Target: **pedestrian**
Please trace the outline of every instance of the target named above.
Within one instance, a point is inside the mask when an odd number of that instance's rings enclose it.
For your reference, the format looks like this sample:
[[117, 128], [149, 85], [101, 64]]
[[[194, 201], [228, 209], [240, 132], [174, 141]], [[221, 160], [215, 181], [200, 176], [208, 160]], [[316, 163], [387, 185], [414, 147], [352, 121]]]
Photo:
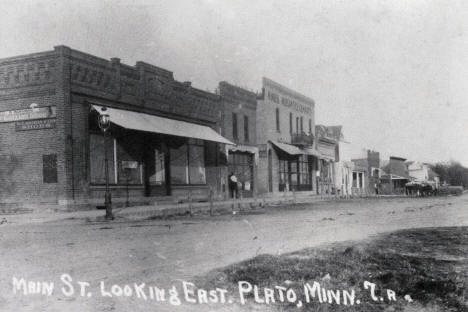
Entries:
[[238, 196], [238, 183], [237, 178], [233, 172], [232, 171], [228, 178], [230, 195], [231, 198], [237, 198]]

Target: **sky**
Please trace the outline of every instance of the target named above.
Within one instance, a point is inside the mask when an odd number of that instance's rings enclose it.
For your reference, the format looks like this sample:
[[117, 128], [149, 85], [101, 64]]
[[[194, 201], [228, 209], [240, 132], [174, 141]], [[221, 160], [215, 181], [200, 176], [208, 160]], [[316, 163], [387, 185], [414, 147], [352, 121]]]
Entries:
[[181, 81], [189, 80], [197, 88], [214, 91], [218, 83], [223, 80], [254, 91], [261, 91], [261, 78], [266, 76], [315, 100], [316, 124], [342, 125], [345, 138], [356, 150], [371, 149], [381, 152], [382, 157], [395, 156], [426, 162], [457, 160], [468, 167], [468, 1], [397, 0], [389, 1], [306, 0], [302, 1], [232, 0], [184, 0], [160, 1], [156, 0], [110, 1], [40, 1], [2, 0], [2, 18], [0, 22], [0, 57], [52, 50], [54, 46], [63, 45], [105, 58], [118, 57], [126, 64], [133, 65], [138, 61], [144, 61], [174, 72], [174, 77]]

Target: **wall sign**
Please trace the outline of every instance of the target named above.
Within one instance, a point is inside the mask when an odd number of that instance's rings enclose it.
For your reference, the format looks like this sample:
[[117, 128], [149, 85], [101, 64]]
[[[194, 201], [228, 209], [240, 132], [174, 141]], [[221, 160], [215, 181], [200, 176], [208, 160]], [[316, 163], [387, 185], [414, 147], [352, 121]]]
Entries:
[[15, 130], [18, 131], [26, 131], [31, 130], [48, 129], [55, 128], [56, 126], [56, 118], [50, 118], [48, 119], [43, 119], [31, 120], [19, 121], [15, 123]]
[[29, 120], [41, 119], [52, 118], [56, 118], [56, 106], [48, 106], [44, 107], [41, 107], [25, 109], [18, 110], [2, 111], [0, 113], [0, 123], [12, 122], [16, 121]]

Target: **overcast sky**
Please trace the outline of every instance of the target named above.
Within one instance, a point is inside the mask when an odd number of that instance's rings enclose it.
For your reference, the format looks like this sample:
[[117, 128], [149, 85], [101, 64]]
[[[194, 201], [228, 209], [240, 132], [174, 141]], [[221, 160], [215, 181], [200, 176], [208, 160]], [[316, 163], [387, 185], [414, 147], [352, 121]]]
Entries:
[[235, 0], [163, 1], [18, 1], [2, 0], [2, 17], [0, 21], [0, 57], [50, 50], [61, 44], [105, 58], [118, 57], [125, 63], [131, 65], [140, 60], [171, 70], [179, 81], [190, 80], [196, 88], [213, 91], [222, 79], [257, 92], [261, 87], [261, 77], [265, 76], [313, 98], [316, 103], [316, 124], [343, 125], [345, 138], [357, 148], [375, 149], [385, 156], [392, 155], [419, 161], [458, 160], [468, 167], [468, 1], [345, 1], [284, 1]]

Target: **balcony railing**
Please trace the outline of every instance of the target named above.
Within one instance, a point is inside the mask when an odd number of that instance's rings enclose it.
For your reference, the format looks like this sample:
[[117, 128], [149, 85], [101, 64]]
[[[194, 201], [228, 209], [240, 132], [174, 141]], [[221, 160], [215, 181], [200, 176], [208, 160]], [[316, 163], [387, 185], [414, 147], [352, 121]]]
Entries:
[[303, 132], [301, 133], [294, 133], [291, 135], [292, 139], [291, 143], [294, 145], [303, 146], [312, 146], [314, 141], [314, 138], [313, 134], [308, 134]]

